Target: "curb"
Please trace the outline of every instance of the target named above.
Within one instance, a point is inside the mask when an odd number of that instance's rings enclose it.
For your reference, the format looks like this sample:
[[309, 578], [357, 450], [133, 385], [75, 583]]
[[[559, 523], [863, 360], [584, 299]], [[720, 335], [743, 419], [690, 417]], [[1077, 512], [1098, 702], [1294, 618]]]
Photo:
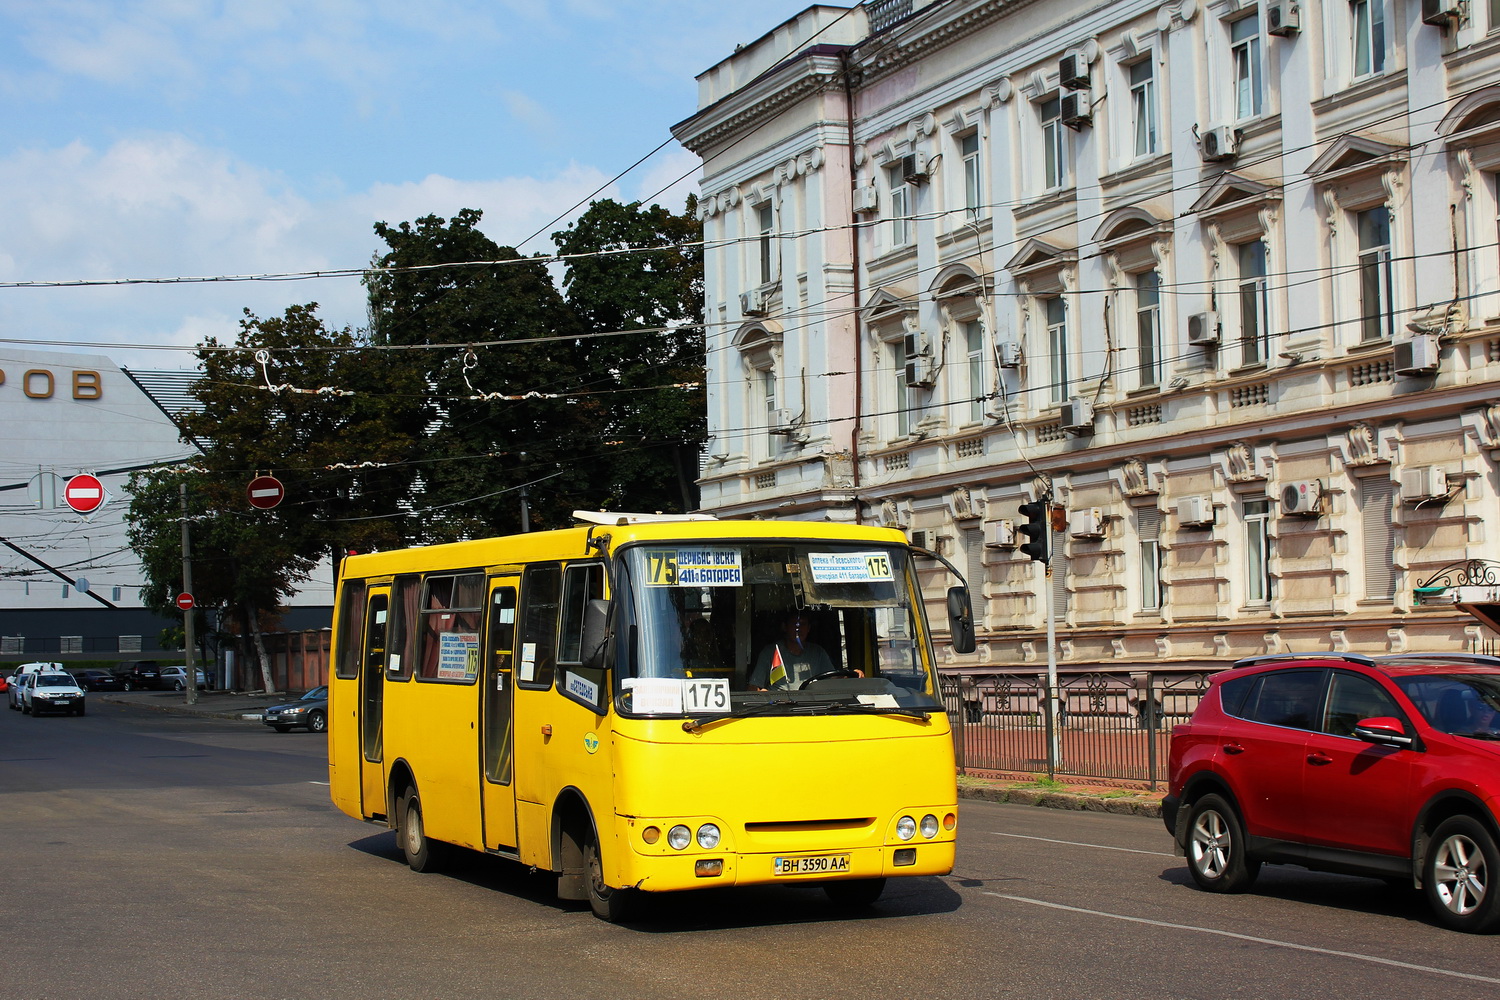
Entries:
[[242, 720], [245, 714], [254, 711], [249, 708], [219, 712], [189, 708], [184, 705], [167, 703], [157, 704], [128, 699], [117, 698], [102, 694], [94, 695], [100, 702], [144, 709], [150, 711], [226, 720]]
[[959, 786], [959, 798], [1066, 810], [1098, 812], [1157, 818], [1161, 818], [1161, 804], [1159, 800], [1124, 796], [1107, 798], [1034, 789], [973, 786]]

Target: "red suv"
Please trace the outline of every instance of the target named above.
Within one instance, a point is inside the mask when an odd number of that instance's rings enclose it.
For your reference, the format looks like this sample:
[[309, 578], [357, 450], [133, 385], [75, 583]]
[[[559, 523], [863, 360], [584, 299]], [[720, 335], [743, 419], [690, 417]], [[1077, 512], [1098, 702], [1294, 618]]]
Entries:
[[1263, 863], [1293, 864], [1312, 869], [1377, 877], [1421, 888], [1440, 922], [1459, 931], [1486, 932], [1500, 924], [1500, 826], [1500, 656], [1417, 654], [1371, 658], [1349, 654], [1289, 655], [1248, 658], [1216, 676], [1190, 722], [1173, 729], [1170, 753], [1171, 784], [1162, 815], [1200, 888], [1233, 893], [1249, 888]]

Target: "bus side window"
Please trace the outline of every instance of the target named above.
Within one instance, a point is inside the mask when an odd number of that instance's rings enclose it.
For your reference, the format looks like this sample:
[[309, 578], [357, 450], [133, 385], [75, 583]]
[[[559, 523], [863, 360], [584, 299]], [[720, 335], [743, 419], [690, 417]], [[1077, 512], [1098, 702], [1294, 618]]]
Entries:
[[406, 680], [411, 677], [415, 659], [417, 632], [417, 621], [419, 617], [422, 588], [420, 577], [415, 575], [396, 576], [393, 587], [392, 611], [390, 625], [387, 634], [387, 678], [391, 680]]
[[563, 589], [558, 657], [559, 667], [557, 681], [560, 692], [602, 714], [607, 696], [602, 687], [606, 669], [583, 667], [583, 635], [585, 612], [588, 601], [603, 598], [603, 565], [596, 563], [567, 566]]
[[362, 653], [361, 642], [364, 631], [364, 620], [367, 588], [364, 579], [344, 581], [341, 595], [340, 608], [343, 616], [339, 623], [339, 646], [336, 664], [336, 678], [351, 679], [358, 676]]
[[560, 567], [555, 564], [528, 565], [523, 579], [522, 598], [524, 607], [521, 643], [517, 659], [517, 683], [523, 687], [550, 687], [552, 683], [556, 653], [561, 575]]

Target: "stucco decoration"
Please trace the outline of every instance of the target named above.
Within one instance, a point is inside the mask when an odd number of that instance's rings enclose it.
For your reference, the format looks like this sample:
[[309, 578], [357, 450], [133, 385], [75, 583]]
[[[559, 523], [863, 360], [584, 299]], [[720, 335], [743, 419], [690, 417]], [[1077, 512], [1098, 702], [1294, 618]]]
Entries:
[[1349, 427], [1346, 433], [1348, 452], [1347, 464], [1351, 466], [1367, 466], [1379, 463], [1378, 445], [1374, 429], [1367, 422], [1357, 422]]
[[1003, 77], [984, 90], [983, 94], [985, 107], [991, 108], [1008, 103], [1014, 95], [1015, 88], [1009, 77]]
[[910, 512], [908, 507], [894, 499], [887, 499], [881, 503], [881, 524], [886, 527], [890, 527], [904, 530], [910, 526]]
[[1159, 8], [1157, 14], [1157, 29], [1162, 32], [1168, 32], [1174, 25], [1174, 20], [1177, 24], [1184, 25], [1191, 22], [1195, 17], [1198, 11], [1198, 5], [1196, 0], [1181, 0], [1177, 3], [1168, 3]]
[[1492, 403], [1483, 409], [1483, 416], [1488, 437], [1487, 445], [1491, 447], [1500, 446], [1500, 403]]
[[1232, 482], [1243, 482], [1267, 478], [1262, 474], [1258, 474], [1255, 467], [1254, 452], [1245, 442], [1233, 442], [1227, 449], [1225, 455], [1228, 479]]
[[1122, 465], [1120, 471], [1126, 494], [1130, 496], [1143, 496], [1154, 492], [1151, 487], [1147, 470], [1144, 462], [1138, 458], [1131, 458]]
[[971, 521], [981, 518], [983, 514], [983, 501], [975, 497], [972, 491], [967, 487], [960, 486], [954, 489], [948, 497], [948, 504], [953, 521]]

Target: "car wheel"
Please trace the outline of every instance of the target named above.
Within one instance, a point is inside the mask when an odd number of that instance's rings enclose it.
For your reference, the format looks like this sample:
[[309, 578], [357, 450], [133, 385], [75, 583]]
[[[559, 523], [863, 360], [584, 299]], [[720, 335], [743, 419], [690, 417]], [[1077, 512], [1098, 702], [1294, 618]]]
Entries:
[[1472, 817], [1461, 815], [1444, 820], [1435, 830], [1425, 858], [1423, 875], [1424, 893], [1438, 920], [1451, 929], [1478, 934], [1493, 929], [1500, 918], [1500, 897], [1492, 883], [1500, 868], [1500, 853], [1493, 838], [1483, 825]]
[[583, 852], [587, 884], [588, 898], [591, 910], [596, 917], [611, 923], [618, 923], [628, 919], [634, 903], [634, 889], [609, 887], [603, 879], [602, 858], [597, 835], [590, 829], [583, 845]]
[[823, 887], [826, 895], [834, 904], [844, 907], [864, 907], [875, 903], [883, 892], [886, 880], [882, 877], [839, 881], [826, 883]]
[[1200, 888], [1209, 891], [1225, 893], [1241, 892], [1248, 888], [1259, 874], [1260, 862], [1247, 860], [1243, 825], [1234, 807], [1216, 793], [1204, 796], [1193, 804], [1188, 824], [1187, 856], [1191, 875]]
[[415, 787], [407, 787], [399, 802], [399, 815], [398, 838], [407, 863], [413, 871], [425, 873], [434, 871], [438, 868], [442, 855], [442, 846], [426, 838], [420, 801]]
[[177, 692], [181, 692], [185, 689], [185, 685], [180, 681], [174, 683], [173, 690]]
[[313, 733], [322, 733], [326, 731], [327, 727], [326, 714], [320, 711], [315, 711], [309, 715], [308, 725], [309, 731]]

